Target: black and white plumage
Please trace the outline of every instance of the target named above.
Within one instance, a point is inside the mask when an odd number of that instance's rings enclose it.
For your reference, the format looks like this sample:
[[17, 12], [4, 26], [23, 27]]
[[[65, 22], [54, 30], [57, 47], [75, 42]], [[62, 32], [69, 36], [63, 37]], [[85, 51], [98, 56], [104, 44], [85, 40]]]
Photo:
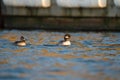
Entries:
[[22, 35], [20, 38], [20, 41], [16, 41], [15, 44], [15, 45], [20, 46], [26, 46], [26, 41], [24, 37]]
[[58, 45], [69, 46], [71, 45], [71, 40], [70, 42], [71, 35], [69, 34], [65, 34], [64, 36], [64, 40], [59, 42]]

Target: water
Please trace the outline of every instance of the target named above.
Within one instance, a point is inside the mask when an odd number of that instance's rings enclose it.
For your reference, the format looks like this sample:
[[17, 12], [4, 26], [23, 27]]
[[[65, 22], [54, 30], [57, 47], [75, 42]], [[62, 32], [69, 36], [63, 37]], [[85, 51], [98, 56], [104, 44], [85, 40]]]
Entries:
[[[63, 39], [63, 37], [66, 32], [58, 32], [36, 31], [29, 31], [9, 30], [2, 30], [4, 31], [0, 31], [0, 80], [52, 80], [120, 80], [120, 76], [119, 78], [120, 72], [120, 32], [79, 32], [73, 33], [75, 32], [68, 32], [70, 33], [72, 37], [71, 42], [72, 40], [72, 45], [70, 46], [58, 46], [56, 45], [59, 41]], [[24, 47], [19, 47], [13, 44], [17, 39], [18, 41], [20, 36], [24, 36], [28, 41], [30, 44]]]

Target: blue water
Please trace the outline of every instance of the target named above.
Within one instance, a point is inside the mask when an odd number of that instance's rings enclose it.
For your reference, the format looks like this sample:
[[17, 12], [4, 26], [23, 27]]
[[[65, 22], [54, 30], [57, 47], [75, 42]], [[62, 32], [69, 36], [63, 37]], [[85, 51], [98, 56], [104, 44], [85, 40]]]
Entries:
[[[53, 32], [34, 30], [36, 31], [30, 31], [10, 30], [3, 30], [1, 31], [0, 32], [0, 80], [52, 80], [120, 80], [120, 76], [119, 78], [120, 72], [120, 32], [68, 32]], [[68, 33], [72, 35], [71, 39], [72, 45], [70, 46], [57, 46], [56, 44], [61, 40], [63, 40], [64, 33]], [[19, 40], [19, 36], [23, 36], [28, 39], [27, 40], [28, 45], [24, 47], [20, 47], [13, 44], [15, 41]]]

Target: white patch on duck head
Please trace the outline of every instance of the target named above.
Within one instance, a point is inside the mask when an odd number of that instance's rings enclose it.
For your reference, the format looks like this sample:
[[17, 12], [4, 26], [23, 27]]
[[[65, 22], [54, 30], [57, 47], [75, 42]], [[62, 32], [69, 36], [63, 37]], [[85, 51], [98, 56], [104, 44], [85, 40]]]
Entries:
[[65, 36], [66, 39], [71, 38], [69, 36]]

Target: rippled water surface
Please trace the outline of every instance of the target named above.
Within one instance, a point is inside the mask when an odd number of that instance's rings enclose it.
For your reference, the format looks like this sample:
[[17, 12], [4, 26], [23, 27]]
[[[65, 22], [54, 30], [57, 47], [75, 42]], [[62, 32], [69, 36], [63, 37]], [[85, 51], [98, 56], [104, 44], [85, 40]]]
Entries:
[[[71, 36], [72, 45], [70, 46], [57, 46], [56, 44], [61, 40], [63, 40], [63, 37], [66, 32], [57, 32], [37, 31], [29, 31], [9, 30], [2, 30], [4, 31], [0, 31], [0, 80], [4, 80], [8, 79], [13, 80], [11, 79], [18, 80], [120, 80], [120, 32], [79, 32], [73, 33], [75, 32], [68, 32], [70, 33], [72, 37]], [[24, 47], [19, 47], [13, 44], [17, 39], [18, 41], [20, 36], [24, 36], [27, 40], [28, 45]]]

